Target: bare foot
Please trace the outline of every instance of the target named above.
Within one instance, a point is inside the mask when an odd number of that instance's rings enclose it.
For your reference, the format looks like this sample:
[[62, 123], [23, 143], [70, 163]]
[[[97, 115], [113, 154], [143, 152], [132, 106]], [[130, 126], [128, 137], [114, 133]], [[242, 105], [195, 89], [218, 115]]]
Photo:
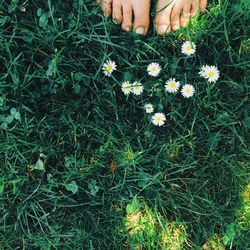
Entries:
[[150, 0], [97, 0], [101, 4], [102, 10], [108, 17], [112, 16], [113, 21], [116, 23], [121, 24], [123, 30], [128, 31], [134, 30], [133, 31], [139, 34], [145, 35], [149, 29], [150, 17], [149, 19], [150, 9]]
[[155, 25], [155, 29], [159, 35], [163, 35], [167, 32], [174, 31], [180, 28], [181, 26], [184, 27], [189, 23], [190, 17], [195, 15], [198, 11], [204, 12], [207, 6], [208, 0], [158, 0], [156, 12], [156, 16], [154, 21]]

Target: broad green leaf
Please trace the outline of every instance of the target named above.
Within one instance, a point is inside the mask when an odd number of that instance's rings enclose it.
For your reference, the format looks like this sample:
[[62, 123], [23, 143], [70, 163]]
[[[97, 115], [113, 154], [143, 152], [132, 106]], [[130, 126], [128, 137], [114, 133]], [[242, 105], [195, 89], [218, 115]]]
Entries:
[[14, 116], [12, 115], [10, 115], [6, 117], [5, 120], [9, 125], [14, 119]]
[[158, 104], [157, 108], [159, 112], [163, 112], [164, 108], [162, 104]]
[[7, 129], [8, 127], [8, 123], [7, 122], [3, 122], [2, 124], [1, 122], [1, 128], [3, 129]]
[[81, 90], [81, 86], [79, 84], [75, 84], [74, 83], [73, 88], [75, 94], [79, 94]]
[[32, 171], [33, 170], [45, 171], [45, 165], [43, 161], [39, 158], [35, 165], [29, 165], [29, 167]]
[[124, 81], [132, 81], [133, 77], [134, 78], [133, 74], [129, 72], [125, 72], [124, 75]]
[[96, 184], [96, 182], [97, 181], [93, 180], [88, 184], [88, 187], [90, 191], [91, 195], [95, 196], [99, 190], [99, 188]]
[[226, 233], [223, 238], [223, 243], [226, 245], [232, 244], [230, 243], [233, 242], [235, 235], [235, 223], [230, 223], [232, 224], [227, 225], [227, 228]]
[[10, 113], [13, 115], [15, 115], [17, 112], [16, 108], [11, 108]]
[[37, 15], [39, 18], [42, 14], [42, 10], [43, 9], [39, 8], [37, 10]]
[[78, 72], [74, 74], [74, 79], [79, 82], [80, 81], [83, 79], [83, 74], [79, 72]]
[[48, 15], [49, 14], [45, 13], [41, 15], [39, 19], [39, 26], [43, 28], [45, 28], [47, 26], [48, 22]]
[[66, 184], [65, 185], [65, 186], [67, 190], [73, 192], [71, 193], [76, 194], [78, 191], [78, 186], [75, 181], [70, 182], [72, 183]]
[[14, 116], [16, 120], [20, 120], [21, 117], [19, 112], [16, 112], [15, 116]]
[[140, 202], [137, 197], [134, 197], [131, 204], [129, 204], [126, 206], [126, 210], [127, 214], [133, 214], [131, 213], [138, 212], [140, 210], [141, 206]]
[[35, 165], [35, 169], [39, 170], [43, 170], [44, 171], [45, 170], [45, 166], [44, 162], [40, 159], [39, 158]]
[[146, 187], [147, 186], [149, 181], [150, 175], [144, 173], [140, 173], [138, 176], [138, 186], [142, 188]]
[[0, 122], [4, 122], [5, 120], [5, 116], [4, 115], [0, 115]]

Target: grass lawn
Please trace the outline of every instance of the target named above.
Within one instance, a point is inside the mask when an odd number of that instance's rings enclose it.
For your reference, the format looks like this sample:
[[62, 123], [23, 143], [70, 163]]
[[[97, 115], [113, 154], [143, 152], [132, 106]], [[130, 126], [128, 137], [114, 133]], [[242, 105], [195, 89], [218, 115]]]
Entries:
[[[194, 249], [250, 249], [250, 228], [249, 139], [250, 119], [249, 92], [250, 70], [250, 4], [248, 0], [227, 0], [211, 1], [207, 12], [194, 18], [188, 27], [162, 37], [156, 36], [152, 30], [146, 37], [124, 32], [100, 13], [100, 9], [94, 0], [55, 1], [15, 0], [0, 0], [0, 7], [0, 249], [39, 249], [43, 250], [58, 249], [108, 250], [131, 249], [160, 249], [171, 250]], [[196, 90], [193, 97], [185, 98], [179, 93], [165, 93], [164, 83], [172, 77], [182, 84], [192, 84]], [[220, 72], [219, 80], [211, 83], [199, 76], [201, 65], [215, 65]], [[167, 121], [160, 128], [151, 122], [152, 114], [147, 114], [143, 107], [145, 103], [153, 104], [155, 111], [164, 113]], [[144, 90], [141, 95], [124, 95], [120, 87], [124, 81], [143, 83]], [[181, 47], [184, 41], [193, 41], [196, 46], [196, 53], [190, 57], [181, 54]], [[116, 61], [117, 69], [110, 77], [103, 75], [102, 67], [106, 60]], [[159, 63], [163, 69], [157, 77], [148, 76], [147, 67], [151, 62]]]

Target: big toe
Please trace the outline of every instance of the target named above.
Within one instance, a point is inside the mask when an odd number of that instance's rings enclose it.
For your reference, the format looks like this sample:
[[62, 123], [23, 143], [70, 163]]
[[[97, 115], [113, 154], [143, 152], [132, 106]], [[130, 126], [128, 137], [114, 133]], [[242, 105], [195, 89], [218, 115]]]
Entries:
[[149, 16], [150, 14], [150, 2], [149, 0], [145, 1], [146, 0], [140, 1], [142, 0], [136, 0], [134, 4], [133, 3], [134, 19], [134, 24], [133, 22], [134, 31], [138, 34], [144, 35], [148, 32], [150, 20]]
[[156, 11], [156, 14], [154, 22], [155, 24], [155, 28], [156, 32], [160, 35], [164, 35], [166, 32], [170, 32], [171, 30], [171, 24], [170, 19], [171, 11], [173, 6], [172, 1], [160, 0], [158, 0]]

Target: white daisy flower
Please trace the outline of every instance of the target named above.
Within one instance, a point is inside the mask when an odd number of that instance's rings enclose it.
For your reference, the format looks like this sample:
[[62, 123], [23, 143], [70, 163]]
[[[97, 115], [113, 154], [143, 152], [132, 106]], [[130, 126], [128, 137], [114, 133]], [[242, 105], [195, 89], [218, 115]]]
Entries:
[[169, 80], [165, 83], [165, 90], [170, 93], [174, 93], [178, 91], [180, 87], [180, 82], [175, 80], [175, 78], [173, 78]]
[[137, 82], [134, 82], [132, 85], [132, 93], [136, 95], [139, 95], [143, 92], [144, 88], [141, 83]]
[[154, 108], [152, 104], [149, 103], [144, 105], [144, 110], [145, 108], [146, 113], [150, 113], [154, 112]]
[[127, 81], [126, 81], [122, 83], [122, 88], [121, 86], [122, 91], [125, 95], [129, 95], [132, 91], [132, 85]]
[[193, 96], [195, 92], [195, 88], [191, 85], [190, 84], [186, 84], [182, 87], [181, 92], [183, 96], [183, 97], [188, 98], [192, 97]]
[[215, 82], [219, 79], [220, 73], [217, 67], [213, 66], [204, 65], [206, 66], [202, 66], [200, 72], [199, 71], [200, 76], [201, 76], [206, 79], [209, 81], [207, 82]]
[[148, 65], [147, 70], [149, 75], [155, 77], [157, 77], [159, 74], [161, 70], [161, 66], [157, 63], [152, 63]]
[[182, 46], [182, 50], [181, 50], [183, 54], [188, 55], [188, 56], [193, 55], [196, 51], [196, 46], [193, 42], [187, 41], [185, 42], [184, 42]]
[[102, 68], [103, 72], [105, 75], [106, 76], [111, 76], [112, 72], [116, 70], [117, 68], [117, 66], [115, 62], [110, 60], [107, 60], [104, 64]]
[[199, 75], [204, 78], [207, 78], [207, 73], [206, 73], [209, 67], [210, 66], [205, 65], [203, 66], [202, 66], [200, 70]]
[[162, 113], [155, 113], [152, 117], [152, 123], [157, 126], [161, 126], [164, 125], [164, 124], [166, 120], [166, 116]]

